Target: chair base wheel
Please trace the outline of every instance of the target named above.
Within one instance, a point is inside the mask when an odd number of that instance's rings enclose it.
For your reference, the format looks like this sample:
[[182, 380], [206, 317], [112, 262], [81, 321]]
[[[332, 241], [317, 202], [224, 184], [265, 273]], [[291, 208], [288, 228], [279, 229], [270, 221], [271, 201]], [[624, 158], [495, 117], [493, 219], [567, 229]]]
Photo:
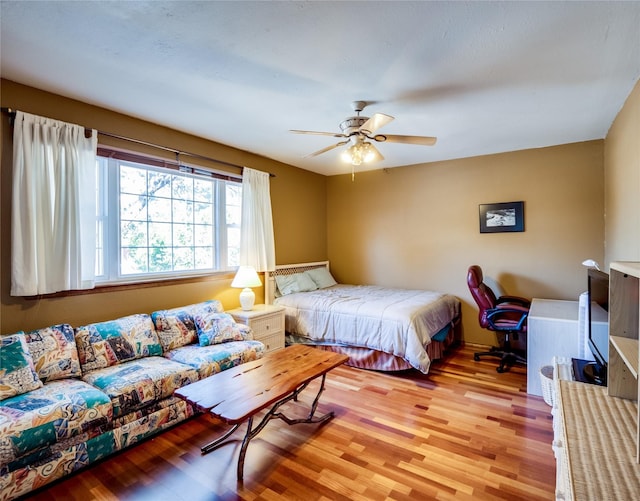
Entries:
[[496, 370], [499, 373], [507, 372], [512, 365], [517, 364], [526, 365], [526, 357], [512, 351], [510, 349], [504, 350], [494, 347], [493, 347], [487, 352], [478, 352], [474, 353], [474, 361], [480, 361], [482, 356], [489, 356], [500, 359], [500, 363]]

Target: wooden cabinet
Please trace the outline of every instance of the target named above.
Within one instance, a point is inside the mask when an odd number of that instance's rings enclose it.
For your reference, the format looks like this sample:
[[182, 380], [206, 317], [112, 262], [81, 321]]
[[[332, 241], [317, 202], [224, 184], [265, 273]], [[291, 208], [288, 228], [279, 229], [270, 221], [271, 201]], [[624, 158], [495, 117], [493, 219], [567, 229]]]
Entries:
[[[608, 395], [637, 401], [639, 396], [638, 383], [639, 337], [640, 283], [640, 262], [612, 262], [610, 266], [609, 307], [609, 352], [608, 375]], [[640, 432], [636, 430], [636, 460], [640, 463]], [[636, 429], [638, 430], [637, 422], [640, 417], [636, 414]]]
[[227, 312], [233, 316], [236, 321], [248, 325], [253, 329], [254, 339], [261, 341], [265, 346], [265, 352], [269, 352], [284, 348], [285, 344], [285, 327], [284, 308], [280, 306], [259, 304], [254, 306], [252, 310], [246, 311], [239, 308], [231, 310]]

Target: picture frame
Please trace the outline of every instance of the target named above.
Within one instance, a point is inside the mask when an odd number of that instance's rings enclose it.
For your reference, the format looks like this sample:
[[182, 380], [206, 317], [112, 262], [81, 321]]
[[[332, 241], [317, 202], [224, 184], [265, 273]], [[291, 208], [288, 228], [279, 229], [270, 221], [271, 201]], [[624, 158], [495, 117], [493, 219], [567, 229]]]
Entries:
[[479, 204], [479, 213], [480, 233], [524, 232], [524, 201], [518, 201], [516, 202], [511, 202], [484, 204]]

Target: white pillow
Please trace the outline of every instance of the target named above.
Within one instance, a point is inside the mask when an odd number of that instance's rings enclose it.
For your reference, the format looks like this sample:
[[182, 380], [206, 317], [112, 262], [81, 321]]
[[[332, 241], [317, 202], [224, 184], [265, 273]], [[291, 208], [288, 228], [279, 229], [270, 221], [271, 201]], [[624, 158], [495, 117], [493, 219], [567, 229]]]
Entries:
[[318, 289], [317, 285], [309, 275], [305, 273], [299, 273], [294, 276], [296, 276], [296, 280], [298, 284], [300, 292], [306, 292], [313, 291]]
[[332, 286], [337, 284], [336, 280], [333, 277], [327, 268], [324, 267], [320, 268], [316, 268], [303, 272], [306, 274], [314, 281], [318, 288], [324, 288]]
[[297, 292], [300, 292], [300, 288], [297, 279], [296, 275], [277, 275], [275, 278], [278, 289], [281, 295], [286, 295]]

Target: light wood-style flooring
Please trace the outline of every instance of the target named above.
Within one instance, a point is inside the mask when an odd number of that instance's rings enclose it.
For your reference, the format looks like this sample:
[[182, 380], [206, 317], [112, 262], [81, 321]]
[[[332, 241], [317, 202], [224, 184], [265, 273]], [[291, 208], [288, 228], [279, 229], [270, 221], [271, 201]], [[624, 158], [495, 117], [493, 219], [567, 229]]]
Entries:
[[[429, 376], [414, 371], [386, 374], [340, 366], [329, 373], [318, 413], [334, 410], [337, 417], [322, 426], [304, 424], [289, 426], [280, 420], [272, 420], [248, 446], [243, 485], [236, 482], [236, 463], [244, 426], [237, 433], [238, 440], [202, 457], [199, 448], [227, 429], [213, 418], [203, 414], [90, 467], [28, 498], [42, 500], [168, 500], [172, 501], [227, 500], [525, 500], [554, 500], [555, 464], [551, 446], [553, 436], [550, 409], [542, 398], [526, 395], [526, 371], [521, 367], [499, 375], [495, 369], [497, 360], [473, 361], [473, 346], [453, 349], [446, 358], [433, 364]], [[308, 404], [316, 394], [318, 382], [313, 382], [300, 402], [287, 404], [293, 414], [303, 416], [301, 404]]]

